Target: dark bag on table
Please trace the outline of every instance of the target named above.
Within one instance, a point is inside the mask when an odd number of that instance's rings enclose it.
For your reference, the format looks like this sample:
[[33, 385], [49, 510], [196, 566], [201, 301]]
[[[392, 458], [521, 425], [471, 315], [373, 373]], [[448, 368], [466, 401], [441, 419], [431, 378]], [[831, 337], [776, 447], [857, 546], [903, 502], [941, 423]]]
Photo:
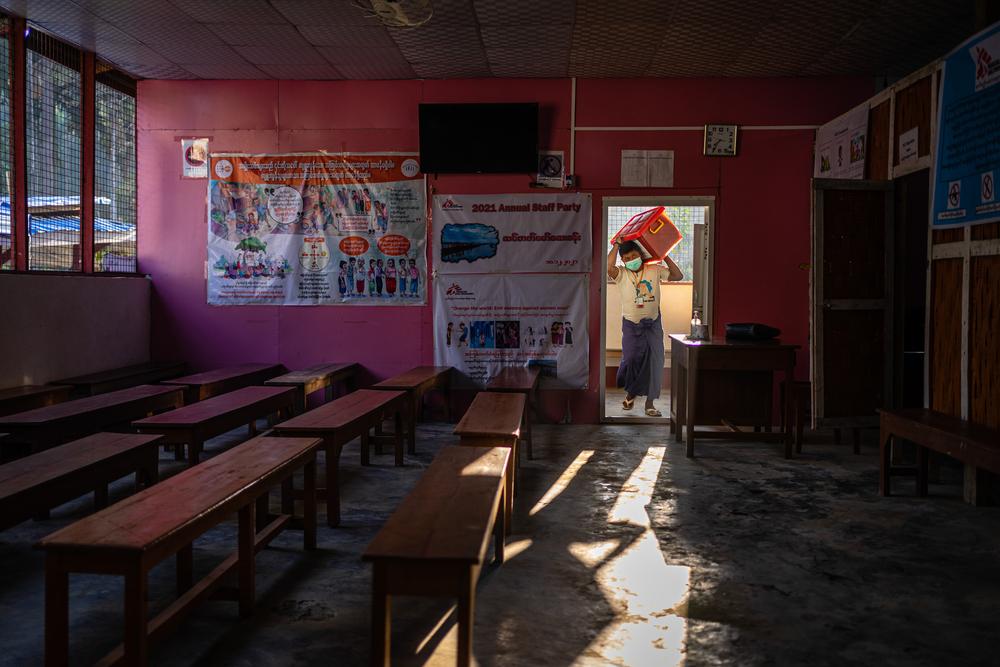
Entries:
[[779, 329], [760, 323], [726, 323], [726, 338], [742, 340], [769, 340], [775, 338], [781, 333]]

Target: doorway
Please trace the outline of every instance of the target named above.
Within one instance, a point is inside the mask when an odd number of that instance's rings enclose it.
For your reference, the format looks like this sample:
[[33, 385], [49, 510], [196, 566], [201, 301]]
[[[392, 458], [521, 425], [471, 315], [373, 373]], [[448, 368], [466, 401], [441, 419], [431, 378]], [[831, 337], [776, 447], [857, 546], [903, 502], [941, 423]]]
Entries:
[[682, 281], [661, 284], [661, 312], [664, 334], [665, 356], [661, 397], [655, 402], [663, 417], [646, 417], [642, 409], [643, 399], [639, 399], [631, 411], [623, 411], [624, 390], [616, 387], [616, 375], [621, 359], [621, 308], [619, 296], [602, 263], [600, 268], [601, 304], [601, 341], [600, 414], [602, 422], [668, 424], [670, 412], [670, 353], [669, 334], [689, 334], [693, 309], [699, 309], [703, 323], [711, 330], [712, 310], [712, 257], [715, 197], [604, 197], [602, 203], [604, 257], [610, 251], [612, 238], [632, 216], [657, 206], [665, 206], [667, 214], [682, 234], [682, 241], [671, 251], [670, 256], [685, 275]]

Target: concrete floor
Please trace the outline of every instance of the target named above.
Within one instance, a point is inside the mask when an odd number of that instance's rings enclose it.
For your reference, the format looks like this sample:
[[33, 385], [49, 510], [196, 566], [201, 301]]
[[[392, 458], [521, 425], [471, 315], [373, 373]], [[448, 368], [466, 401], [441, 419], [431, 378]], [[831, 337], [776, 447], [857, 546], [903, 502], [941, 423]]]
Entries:
[[659, 398], [654, 401], [654, 406], [662, 412], [663, 417], [647, 417], [644, 413], [645, 397], [637, 397], [634, 407], [631, 411], [624, 411], [623, 406], [623, 401], [626, 395], [624, 389], [612, 388], [605, 388], [605, 417], [618, 419], [639, 420], [645, 423], [669, 425], [670, 401], [670, 396], [668, 392], [664, 391]]
[[[800, 458], [786, 462], [775, 445], [705, 441], [691, 460], [660, 426], [541, 426], [536, 429], [536, 461], [525, 461], [507, 563], [486, 570], [479, 586], [474, 649], [481, 665], [929, 665], [997, 665], [1000, 537], [1000, 510], [962, 505], [957, 485], [933, 486], [931, 499], [912, 498], [912, 479], [898, 481], [899, 498], [878, 498], [875, 449], [870, 444], [856, 457], [848, 446], [808, 445]], [[240, 621], [233, 602], [206, 602], [153, 652], [154, 665], [364, 665], [368, 661], [370, 572], [358, 555], [440, 447], [452, 441], [451, 425], [425, 425], [420, 428], [419, 453], [402, 468], [393, 468], [390, 455], [376, 456], [372, 467], [360, 468], [356, 445], [345, 449], [343, 471], [344, 525], [337, 529], [320, 528], [318, 552], [304, 554], [299, 533], [288, 531], [258, 557], [258, 609], [251, 619]], [[87, 499], [62, 507], [49, 521], [30, 522], [0, 534], [0, 663], [12, 665], [39, 664], [43, 657], [43, 561], [33, 542], [88, 510]], [[91, 664], [120, 639], [122, 583], [110, 577], [74, 576], [71, 585], [71, 648], [78, 664]], [[454, 638], [449, 601], [399, 598], [394, 603], [394, 664], [454, 665]], [[203, 574], [233, 548], [235, 532], [233, 524], [214, 530], [196, 544], [196, 569]], [[151, 606], [158, 611], [170, 600], [174, 574], [169, 562], [151, 576]]]

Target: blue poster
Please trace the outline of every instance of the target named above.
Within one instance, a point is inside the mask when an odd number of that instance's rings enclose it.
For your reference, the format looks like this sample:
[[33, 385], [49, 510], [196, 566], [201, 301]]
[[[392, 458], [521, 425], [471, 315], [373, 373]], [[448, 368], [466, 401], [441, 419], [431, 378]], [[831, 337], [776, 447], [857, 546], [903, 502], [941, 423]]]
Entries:
[[939, 109], [938, 138], [933, 200], [933, 226], [969, 225], [1000, 220], [1000, 200], [996, 193], [996, 178], [1000, 176], [1000, 63], [1000, 22], [969, 39], [947, 57], [944, 66]]

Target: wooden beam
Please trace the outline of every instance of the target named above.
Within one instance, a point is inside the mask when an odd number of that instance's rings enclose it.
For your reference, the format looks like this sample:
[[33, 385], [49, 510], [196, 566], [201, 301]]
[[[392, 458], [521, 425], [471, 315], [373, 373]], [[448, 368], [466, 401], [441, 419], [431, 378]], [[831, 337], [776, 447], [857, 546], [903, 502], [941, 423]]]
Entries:
[[95, 84], [96, 58], [93, 52], [81, 50], [81, 189], [80, 197], [81, 207], [80, 223], [81, 227], [81, 268], [84, 273], [92, 273], [94, 269], [94, 216], [95, 178]]
[[12, 113], [11, 131], [13, 176], [12, 181], [14, 268], [19, 271], [26, 271], [28, 267], [27, 178], [26, 180], [26, 49], [25, 40], [26, 22], [23, 18], [10, 16], [11, 34], [10, 50], [12, 79], [11, 101]]

